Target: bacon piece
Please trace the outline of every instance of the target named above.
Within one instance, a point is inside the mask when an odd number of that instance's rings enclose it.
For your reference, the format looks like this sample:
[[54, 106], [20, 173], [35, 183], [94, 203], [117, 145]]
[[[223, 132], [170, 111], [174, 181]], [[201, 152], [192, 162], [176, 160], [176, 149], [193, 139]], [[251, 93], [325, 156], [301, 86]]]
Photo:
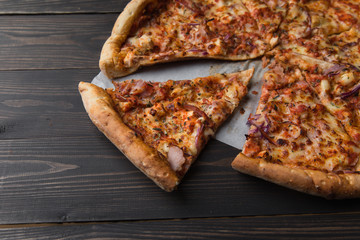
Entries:
[[137, 80], [135, 84], [131, 89], [130, 94], [134, 95], [138, 95], [142, 93], [146, 88], [147, 86], [145, 81], [143, 80]]

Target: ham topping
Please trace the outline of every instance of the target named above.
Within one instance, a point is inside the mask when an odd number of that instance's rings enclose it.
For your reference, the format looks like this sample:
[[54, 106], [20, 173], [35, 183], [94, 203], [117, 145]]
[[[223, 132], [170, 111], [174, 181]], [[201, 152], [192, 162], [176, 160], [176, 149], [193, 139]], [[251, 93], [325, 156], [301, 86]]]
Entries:
[[171, 146], [169, 147], [168, 156], [168, 161], [170, 164], [171, 168], [175, 171], [180, 171], [182, 167], [186, 160], [183, 152], [179, 147], [175, 146]]

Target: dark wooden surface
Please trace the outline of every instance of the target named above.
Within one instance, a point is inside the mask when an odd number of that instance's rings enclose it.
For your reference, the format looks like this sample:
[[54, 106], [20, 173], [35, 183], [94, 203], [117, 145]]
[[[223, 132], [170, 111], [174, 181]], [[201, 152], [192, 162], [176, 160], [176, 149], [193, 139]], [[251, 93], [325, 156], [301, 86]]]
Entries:
[[0, 234], [3, 238], [7, 238], [15, 240], [25, 239], [34, 239], [38, 240], [47, 239], [60, 239], [64, 240], [73, 239], [166, 239], [199, 239], [203, 240], [214, 239], [275, 239], [273, 240], [285, 239], [359, 239], [360, 229], [359, 219], [357, 214], [323, 214], [321, 215], [300, 215], [248, 217], [234, 218], [214, 218], [181, 220], [177, 219], [173, 220], [105, 223], [74, 224], [52, 225], [46, 224], [28, 227], [24, 226], [19, 226], [16, 228], [0, 228]]
[[231, 170], [230, 163], [240, 151], [215, 140], [211, 140], [176, 192], [169, 193], [163, 192], [133, 166], [92, 124], [84, 110], [77, 89], [78, 81], [90, 81], [99, 72], [98, 61], [102, 45], [110, 33], [115, 20], [128, 1], [103, 0], [51, 1], [0, 0], [0, 239], [88, 239], [93, 238], [186, 239], [232, 239], [237, 238], [274, 239], [303, 238], [324, 239], [344, 237], [358, 239], [360, 226], [360, 200], [330, 201], [296, 192]]

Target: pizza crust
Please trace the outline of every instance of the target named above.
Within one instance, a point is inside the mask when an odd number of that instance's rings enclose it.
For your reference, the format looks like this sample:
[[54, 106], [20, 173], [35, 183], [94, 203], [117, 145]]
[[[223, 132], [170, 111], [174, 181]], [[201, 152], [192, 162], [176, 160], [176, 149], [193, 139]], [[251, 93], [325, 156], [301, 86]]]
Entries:
[[360, 175], [356, 173], [343, 173], [339, 174], [322, 172], [317, 170], [300, 169], [291, 168], [287, 166], [277, 164], [268, 162], [260, 158], [250, 158], [241, 153], [240, 153], [232, 163], [232, 167], [236, 170], [280, 185], [286, 187], [313, 195], [323, 197], [329, 199], [335, 199], [356, 198], [360, 197]]
[[169, 164], [165, 159], [161, 158], [156, 150], [147, 145], [138, 137], [136, 135], [134, 131], [125, 125], [116, 111], [113, 106], [112, 100], [105, 90], [90, 83], [80, 82], [78, 87], [86, 110], [91, 120], [97, 127], [133, 164], [152, 180], [161, 188], [169, 192], [175, 189], [180, 180], [176, 174], [171, 168]]
[[122, 45], [126, 40], [133, 24], [136, 20], [141, 15], [144, 8], [149, 4], [158, 1], [156, 0], [132, 0], [125, 8], [123, 12], [119, 16], [116, 21], [112, 30], [112, 34], [106, 41], [103, 46], [100, 57], [99, 66], [102, 71], [108, 78], [113, 79], [116, 77], [124, 76], [129, 74], [137, 70], [139, 66], [134, 66], [125, 70], [125, 68], [121, 68], [122, 64], [119, 65], [119, 61], [123, 60], [118, 58], [118, 54], [120, 51]]

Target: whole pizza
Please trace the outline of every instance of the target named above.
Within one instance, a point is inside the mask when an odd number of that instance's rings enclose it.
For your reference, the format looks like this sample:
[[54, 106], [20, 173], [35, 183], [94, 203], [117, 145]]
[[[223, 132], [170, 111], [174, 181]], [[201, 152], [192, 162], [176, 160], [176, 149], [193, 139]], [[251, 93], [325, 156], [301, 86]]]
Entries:
[[250, 114], [247, 122], [249, 129], [243, 149], [231, 164], [234, 169], [298, 191], [327, 198], [360, 198], [360, 79], [360, 0], [240, 0], [132, 0], [117, 19], [111, 34], [103, 46], [99, 64], [101, 70], [109, 79], [113, 79], [114, 89], [103, 89], [92, 84], [81, 82], [79, 88], [85, 108], [93, 122], [132, 163], [164, 190], [171, 191], [175, 189], [210, 138], [239, 105], [241, 100], [246, 94], [254, 69], [187, 80], [174, 81], [170, 75], [167, 82], [149, 82], [139, 79], [115, 80], [134, 72], [144, 66], [175, 61], [201, 59], [215, 59], [237, 61], [262, 58], [264, 67], [268, 69], [262, 80], [261, 96], [255, 113]]

